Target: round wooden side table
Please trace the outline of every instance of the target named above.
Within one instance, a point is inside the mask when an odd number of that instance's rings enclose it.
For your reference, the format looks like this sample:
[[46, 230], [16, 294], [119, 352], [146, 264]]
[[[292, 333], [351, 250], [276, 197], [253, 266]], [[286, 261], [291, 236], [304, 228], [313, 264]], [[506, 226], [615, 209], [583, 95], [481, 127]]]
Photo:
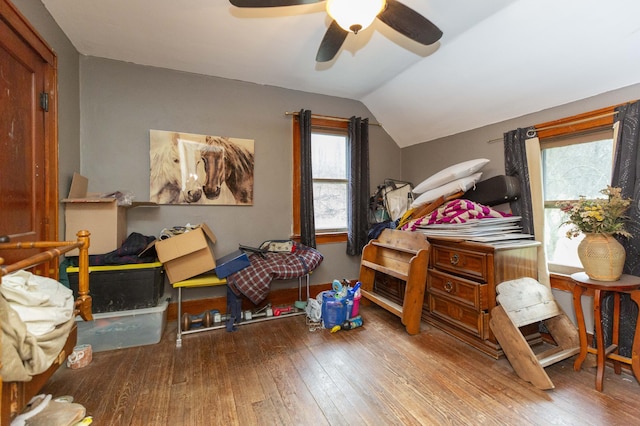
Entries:
[[[597, 362], [596, 389], [602, 392], [605, 362], [608, 358], [613, 361], [615, 374], [621, 374], [621, 363], [630, 364], [635, 378], [640, 382], [640, 326], [640, 308], [635, 330], [632, 348], [632, 357], [630, 358], [619, 355], [618, 350], [620, 310], [620, 293], [628, 293], [633, 301], [640, 307], [640, 277], [625, 274], [621, 276], [620, 280], [611, 282], [592, 280], [583, 272], [571, 274], [571, 278], [575, 283], [573, 294], [573, 299], [580, 339], [580, 352], [574, 364], [574, 370], [579, 371], [588, 353], [596, 354]], [[614, 302], [613, 320], [612, 343], [609, 347], [605, 348], [604, 343], [603, 329], [601, 311], [601, 303], [605, 292], [613, 292]], [[589, 290], [594, 291], [594, 302], [595, 348], [588, 345], [586, 328], [581, 300], [581, 295]]]

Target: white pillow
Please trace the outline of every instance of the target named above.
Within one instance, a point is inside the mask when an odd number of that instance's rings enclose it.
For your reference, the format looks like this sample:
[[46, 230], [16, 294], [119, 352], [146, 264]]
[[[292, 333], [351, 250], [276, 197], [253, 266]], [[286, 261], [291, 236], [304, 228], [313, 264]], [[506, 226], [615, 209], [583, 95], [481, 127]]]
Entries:
[[446, 168], [428, 178], [422, 182], [413, 189], [413, 193], [420, 194], [432, 189], [434, 189], [453, 181], [459, 179], [472, 175], [478, 171], [487, 164], [491, 160], [483, 158], [480, 158], [459, 163]]
[[434, 201], [441, 196], [447, 197], [461, 191], [466, 191], [473, 187], [480, 178], [483, 173], [479, 172], [472, 175], [453, 181], [434, 189], [425, 192], [415, 199], [411, 205], [411, 209], [420, 205]]

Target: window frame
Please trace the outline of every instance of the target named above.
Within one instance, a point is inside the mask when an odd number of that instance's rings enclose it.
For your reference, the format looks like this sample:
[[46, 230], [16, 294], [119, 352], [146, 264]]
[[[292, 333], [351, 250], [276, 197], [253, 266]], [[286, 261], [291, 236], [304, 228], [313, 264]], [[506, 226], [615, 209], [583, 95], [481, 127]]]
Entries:
[[[570, 144], [572, 139], [576, 139], [584, 135], [609, 131], [613, 131], [613, 151], [615, 156], [616, 129], [614, 125], [615, 109], [620, 105], [615, 105], [557, 120], [535, 125], [535, 127], [541, 150], [560, 144], [557, 141], [561, 139]], [[576, 272], [576, 268], [551, 262], [547, 259], [543, 259], [547, 262], [547, 267], [553, 264], [553, 268], [549, 270], [550, 276], [554, 287], [554, 281], [558, 282], [558, 277]], [[564, 289], [566, 284], [564, 283], [558, 287]], [[546, 201], [542, 208], [547, 208]]]
[[[293, 215], [293, 234], [291, 238], [296, 241], [300, 241], [300, 203], [301, 181], [300, 168], [301, 164], [300, 157], [300, 128], [299, 119], [296, 117], [293, 121]], [[348, 120], [343, 118], [335, 117], [311, 117], [311, 126], [312, 132], [322, 131], [322, 132], [348, 136]], [[348, 231], [320, 232], [316, 232], [316, 243], [321, 244], [334, 243], [347, 241]]]

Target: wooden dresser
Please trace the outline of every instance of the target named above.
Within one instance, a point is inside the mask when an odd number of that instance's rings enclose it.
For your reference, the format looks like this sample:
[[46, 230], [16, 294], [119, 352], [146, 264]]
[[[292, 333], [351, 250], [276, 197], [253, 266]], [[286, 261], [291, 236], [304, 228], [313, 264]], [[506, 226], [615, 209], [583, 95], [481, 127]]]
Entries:
[[[430, 238], [431, 252], [426, 294], [422, 317], [430, 324], [452, 335], [495, 358], [499, 358], [503, 353], [489, 326], [490, 312], [496, 305], [496, 285], [504, 281], [524, 277], [537, 278], [537, 241], [495, 247], [491, 245], [472, 242]], [[529, 338], [535, 340], [536, 329]]]

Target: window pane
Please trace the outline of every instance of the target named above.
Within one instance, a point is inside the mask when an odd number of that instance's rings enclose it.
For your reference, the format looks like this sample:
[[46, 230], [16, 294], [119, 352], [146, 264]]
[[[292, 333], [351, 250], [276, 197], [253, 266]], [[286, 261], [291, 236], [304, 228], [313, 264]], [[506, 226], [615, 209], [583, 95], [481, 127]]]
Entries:
[[[582, 196], [589, 198], [597, 198], [602, 196], [599, 191], [611, 183], [612, 155], [613, 142], [609, 139], [593, 142], [577, 144], [547, 149], [543, 150], [544, 189], [545, 201], [575, 200]], [[560, 225], [566, 220], [566, 216], [556, 207], [545, 207], [545, 237], [547, 257], [549, 262], [580, 268], [582, 266], [577, 255], [577, 247], [583, 236], [570, 239], [565, 236], [569, 227]]]
[[543, 151], [544, 188], [545, 200], [566, 200], [577, 199], [581, 195], [590, 198], [596, 198], [602, 195], [598, 192], [610, 184], [612, 163], [612, 139], [600, 141], [547, 149]]
[[320, 183], [316, 182], [313, 184], [314, 198], [314, 213], [315, 225], [317, 230], [342, 230], [347, 229], [347, 183]]
[[346, 137], [342, 135], [336, 135], [312, 133], [312, 161], [313, 179], [347, 179], [346, 160], [347, 156], [346, 152]]

